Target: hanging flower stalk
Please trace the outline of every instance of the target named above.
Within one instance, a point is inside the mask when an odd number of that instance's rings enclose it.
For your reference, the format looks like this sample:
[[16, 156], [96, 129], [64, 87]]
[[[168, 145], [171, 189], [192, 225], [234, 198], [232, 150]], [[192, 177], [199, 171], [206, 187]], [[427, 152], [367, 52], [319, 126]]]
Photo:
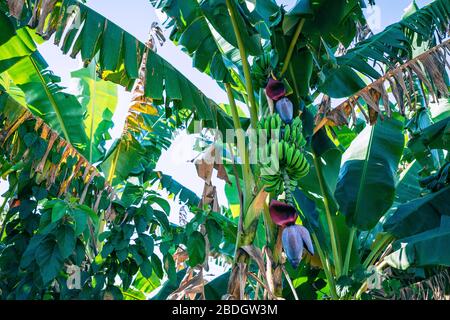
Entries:
[[264, 152], [264, 157], [268, 157], [272, 161], [278, 161], [279, 168], [275, 173], [261, 176], [261, 178], [265, 186], [265, 190], [278, 196], [284, 194], [284, 202], [272, 198], [269, 208], [270, 218], [277, 228], [273, 234], [273, 239], [268, 240], [273, 254], [272, 267], [273, 271], [274, 295], [279, 296], [282, 291], [282, 250], [292, 267], [297, 268], [301, 261], [305, 247], [310, 254], [314, 254], [311, 238], [307, 229], [300, 225], [295, 224], [298, 216], [293, 195], [298, 180], [307, 175], [309, 171], [309, 164], [304, 155], [303, 148], [306, 143], [303, 134], [302, 122], [299, 116], [294, 118], [294, 108], [283, 82], [270, 77], [265, 90], [267, 97], [275, 107], [275, 113], [260, 120], [259, 128], [266, 131], [268, 139]]

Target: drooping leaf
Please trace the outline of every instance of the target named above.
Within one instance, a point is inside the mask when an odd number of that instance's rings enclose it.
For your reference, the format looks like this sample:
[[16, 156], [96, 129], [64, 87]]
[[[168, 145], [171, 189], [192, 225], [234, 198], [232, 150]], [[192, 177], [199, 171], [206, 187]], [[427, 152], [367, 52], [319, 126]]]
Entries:
[[[45, 40], [54, 35], [54, 42], [59, 45], [65, 54], [70, 52], [70, 56], [74, 58], [80, 55], [84, 63], [89, 64], [98, 53], [100, 58], [97, 62], [102, 78], [131, 89], [135, 81], [139, 76], [139, 70], [145, 51], [149, 52], [144, 83], [153, 84], [145, 88], [145, 95], [153, 100], [155, 104], [161, 104], [172, 102], [176, 103], [182, 109], [194, 112], [196, 118], [204, 120], [207, 127], [214, 128], [218, 126], [222, 129], [231, 128], [231, 117], [226, 114], [211, 100], [206, 97], [195, 85], [165, 60], [151, 50], [147, 50], [144, 44], [109, 20], [79, 1], [75, 0], [66, 0], [61, 3], [59, 10], [52, 10], [48, 16], [41, 18], [46, 20], [44, 29], [39, 32]], [[31, 2], [24, 5], [22, 15], [31, 17], [37, 3]], [[72, 24], [71, 14], [79, 9], [79, 20], [77, 25]], [[164, 99], [162, 93], [165, 88], [166, 92]], [[73, 123], [79, 125], [80, 120]]]
[[[32, 40], [27, 32], [23, 31], [13, 38], [15, 48], [3, 48], [0, 52], [0, 70], [7, 71], [11, 79], [25, 94], [26, 101], [31, 111], [36, 115], [42, 118], [49, 126], [63, 135], [65, 139], [81, 150], [85, 149], [86, 137], [82, 120], [83, 116], [82, 108], [75, 97], [63, 91], [63, 88], [59, 86], [60, 79], [47, 69], [48, 65], [39, 53], [32, 47], [33, 51], [30, 50]], [[1, 47], [10, 46], [9, 42]], [[11, 59], [14, 59], [14, 63], [11, 63]], [[23, 56], [21, 52], [27, 53]]]
[[381, 32], [374, 35], [366, 40], [359, 42], [355, 47], [351, 49], [344, 55], [338, 59], [340, 64], [348, 65], [372, 78], [378, 78], [376, 69], [369, 65], [370, 60], [377, 61], [388, 65], [392, 65], [392, 61], [398, 61], [402, 59], [408, 60], [412, 58], [413, 47], [419, 47], [426, 43], [426, 46], [422, 49], [428, 49], [435, 45], [433, 36], [436, 29], [444, 33], [450, 20], [450, 6], [447, 0], [436, 0], [413, 13], [404, 17], [402, 20], [387, 27]]

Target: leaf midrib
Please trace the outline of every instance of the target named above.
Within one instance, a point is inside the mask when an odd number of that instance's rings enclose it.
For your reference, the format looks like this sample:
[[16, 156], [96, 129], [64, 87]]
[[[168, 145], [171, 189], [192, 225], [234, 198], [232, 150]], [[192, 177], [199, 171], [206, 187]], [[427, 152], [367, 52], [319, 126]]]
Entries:
[[49, 90], [49, 89], [45, 80], [33, 57], [29, 55], [29, 58], [36, 72], [42, 86], [56, 115], [62, 131], [65, 139], [67, 142], [71, 144], [71, 140], [64, 122], [60, 111], [57, 103], [55, 99]]
[[359, 213], [359, 209], [362, 195], [363, 194], [362, 190], [365, 180], [368, 168], [368, 161], [370, 156], [373, 140], [376, 125], [372, 125], [374, 126], [371, 126], [371, 131], [369, 140], [369, 144], [367, 148], [367, 150], [364, 161], [363, 170], [361, 176], [358, 192], [357, 200], [356, 203], [355, 212], [354, 216], [355, 216]]

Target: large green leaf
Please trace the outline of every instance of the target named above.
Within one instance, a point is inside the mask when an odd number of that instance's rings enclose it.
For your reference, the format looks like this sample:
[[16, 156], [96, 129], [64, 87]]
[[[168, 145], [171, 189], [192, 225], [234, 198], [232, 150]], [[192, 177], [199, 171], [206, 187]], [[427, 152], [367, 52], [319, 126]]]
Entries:
[[71, 76], [78, 80], [76, 95], [86, 114], [84, 121], [88, 141], [86, 151], [87, 158], [90, 163], [95, 163], [104, 155], [103, 136], [107, 134], [109, 127], [106, 123], [107, 120], [112, 120], [104, 117], [111, 117], [115, 111], [118, 101], [118, 93], [117, 86], [111, 82], [108, 82], [98, 78], [97, 76], [95, 63], [91, 63], [88, 67], [71, 72]]
[[345, 65], [343, 66], [338, 66], [335, 68], [325, 68], [323, 69], [325, 81], [320, 84], [319, 90], [329, 96], [333, 98], [344, 98], [350, 96], [356, 92], [362, 89], [366, 86], [365, 82], [361, 80], [360, 76], [351, 68]]
[[396, 186], [396, 191], [395, 202], [400, 203], [404, 203], [416, 198], [420, 196], [422, 189], [419, 184], [420, 177], [418, 172], [422, 170], [422, 166], [414, 159], [401, 174], [398, 182]]
[[[228, 42], [236, 48], [238, 47], [237, 38], [233, 28], [229, 11], [227, 7], [226, 0], [209, 0], [201, 2], [201, 7], [206, 16], [217, 32]], [[248, 17], [245, 13], [246, 9], [246, 4], [240, 1], [232, 0], [229, 2], [235, 14], [239, 31], [248, 54], [256, 56], [262, 53], [261, 38], [257, 31], [250, 22]]]
[[10, 19], [9, 19], [5, 16], [3, 14], [1, 18], [0, 16], [0, 30], [1, 28], [2, 32], [0, 35], [0, 46], [9, 41], [15, 34], [15, 28], [13, 24]]
[[199, 232], [197, 231], [193, 231], [189, 236], [187, 240], [187, 251], [189, 256], [189, 260], [188, 262], [191, 267], [194, 267], [204, 262], [206, 256], [205, 247], [205, 239], [203, 235]]
[[393, 235], [398, 239], [411, 236], [432, 229], [437, 228], [440, 224], [442, 214], [443, 215], [450, 215], [450, 201], [448, 201], [450, 196], [450, 186], [435, 193], [429, 194], [423, 197], [412, 200], [399, 206], [392, 216], [387, 220], [383, 226], [385, 230]]
[[408, 142], [408, 146], [416, 157], [420, 157], [428, 153], [432, 149], [443, 149], [450, 150], [450, 116], [440, 121], [427, 127], [418, 135], [412, 139]]
[[[74, 58], [80, 55], [85, 64], [89, 64], [98, 53], [99, 57], [97, 64], [102, 78], [131, 89], [139, 74], [139, 70], [146, 48], [145, 44], [109, 20], [80, 2], [75, 0], [58, 1], [59, 10], [52, 10], [46, 21], [46, 27], [41, 33], [46, 40], [54, 35], [54, 42], [61, 47], [62, 52]], [[146, 73], [144, 82], [151, 85], [146, 86], [145, 95], [154, 100], [154, 104], [169, 105], [171, 101], [177, 106], [176, 110], [184, 109], [193, 112], [196, 120], [203, 120], [206, 127], [215, 128], [219, 126], [224, 130], [231, 127], [232, 122], [230, 117], [216, 104], [205, 96], [196, 86], [170, 64], [154, 52], [150, 50], [148, 54]], [[30, 18], [37, 3], [33, 1], [24, 5], [22, 16]], [[74, 8], [78, 8], [80, 12], [78, 16], [79, 24], [73, 24], [70, 18]]]
[[[33, 39], [32, 33], [25, 28], [21, 28], [5, 43], [1, 46], [0, 55], [0, 72], [7, 72], [10, 80], [24, 92], [29, 109], [36, 115], [42, 118], [50, 127], [63, 135], [65, 139], [81, 150], [85, 147], [86, 137], [82, 120], [83, 116], [82, 109], [75, 97], [64, 92], [62, 87], [59, 86], [60, 79], [48, 70], [48, 65], [42, 57], [36, 50], [36, 46]], [[3, 13], [0, 13], [0, 20], [7, 19]], [[12, 30], [5, 31], [14, 34]]]
[[161, 173], [160, 174], [160, 182], [162, 187], [170, 193], [175, 195], [179, 197], [180, 201], [187, 203], [189, 205], [193, 205], [197, 206], [200, 202], [201, 199], [191, 190], [181, 184], [175, 180], [171, 176]]
[[398, 240], [393, 244], [394, 252], [387, 256], [385, 260], [388, 264], [395, 268], [405, 270], [411, 267], [420, 267], [437, 265], [449, 267], [450, 265], [450, 250], [448, 250], [448, 245], [450, 241], [450, 217], [445, 215], [441, 217], [440, 225], [436, 228], [405, 238]]
[[364, 24], [365, 20], [361, 10], [360, 1], [356, 0], [341, 1], [329, 0], [298, 0], [296, 4], [285, 16], [282, 23], [284, 34], [291, 34], [295, 28], [299, 23], [301, 19], [306, 18], [306, 20], [301, 33], [315, 42], [320, 41], [320, 37], [324, 39], [328, 42], [333, 42], [333, 46], [338, 44], [339, 42], [347, 46], [351, 43], [356, 33], [356, 22], [359, 21]]
[[[306, 153], [306, 157], [311, 166], [308, 175], [298, 181], [298, 185], [304, 193], [306, 193], [311, 199], [315, 199], [316, 205], [324, 210], [323, 196], [327, 198], [330, 211], [334, 215], [337, 210], [337, 206], [335, 202], [334, 195], [340, 167], [342, 153], [329, 138], [324, 128], [312, 137], [312, 151], [315, 155], [316, 161], [310, 152]], [[322, 187], [319, 181], [319, 174], [323, 176], [323, 185]]]
[[121, 183], [127, 179], [132, 172], [141, 171], [143, 170], [141, 163], [142, 158], [145, 156], [144, 150], [137, 140], [129, 134], [127, 137], [123, 137], [115, 142], [106, 156], [100, 167], [109, 181], [114, 185]]
[[374, 227], [382, 216], [391, 206], [394, 200], [397, 167], [401, 157], [404, 146], [403, 123], [394, 118], [377, 122], [376, 126], [367, 126], [355, 139], [343, 155], [341, 168], [335, 194], [341, 212], [346, 215], [348, 224], [363, 230], [368, 230]]
[[33, 54], [22, 59], [7, 70], [8, 74], [17, 86], [24, 92], [29, 109], [36, 115], [40, 117], [54, 130], [62, 134], [63, 137], [74, 146], [82, 150], [85, 148], [87, 138], [85, 133], [83, 121], [83, 110], [75, 96], [65, 93], [58, 83], [60, 79], [50, 72], [47, 68], [48, 66], [38, 52], [34, 52]]
[[2, 39], [0, 46], [0, 74], [6, 70], [24, 57], [31, 55], [37, 49], [31, 35], [26, 28], [22, 28], [17, 30], [13, 25], [8, 17], [4, 14], [0, 12], [0, 24], [4, 26], [4, 30], [2, 27]]
[[62, 268], [64, 261], [59, 249], [58, 244], [55, 240], [49, 238], [40, 243], [40, 244], [37, 250], [36, 249], [35, 257], [40, 269], [41, 276], [44, 283], [47, 284], [56, 277]]
[[170, 27], [175, 26], [171, 33], [171, 39], [176, 43], [182, 45], [193, 59], [193, 66], [199, 69], [200, 71], [209, 73], [212, 77], [218, 81], [231, 82], [231, 76], [224, 60], [227, 59], [222, 53], [222, 51], [214, 36], [197, 0], [189, 0], [178, 2], [164, 2], [151, 0], [152, 5], [156, 8], [163, 11], [170, 17], [167, 24]]
[[133, 287], [134, 287], [141, 292], [146, 293], [144, 294], [149, 294], [151, 293], [159, 287], [161, 283], [159, 278], [158, 278], [154, 272], [153, 272], [151, 276], [147, 278], [145, 277], [140, 273], [139, 272], [133, 281]]

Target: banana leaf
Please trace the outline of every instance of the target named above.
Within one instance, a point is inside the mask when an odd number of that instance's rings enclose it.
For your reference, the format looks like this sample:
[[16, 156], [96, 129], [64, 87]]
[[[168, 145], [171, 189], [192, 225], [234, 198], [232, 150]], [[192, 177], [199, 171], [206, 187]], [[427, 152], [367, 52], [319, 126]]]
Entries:
[[380, 62], [389, 66], [393, 67], [395, 62], [400, 62], [403, 60], [408, 60], [412, 58], [414, 47], [419, 47], [426, 43], [422, 50], [427, 50], [436, 44], [434, 36], [436, 30], [445, 34], [450, 22], [450, 3], [446, 0], [436, 0], [413, 13], [404, 17], [402, 20], [389, 26], [384, 30], [357, 44], [345, 54], [337, 59], [339, 65], [347, 65], [373, 79], [379, 78], [380, 76], [377, 70], [369, 62]]
[[225, 62], [226, 57], [222, 55], [221, 49], [215, 39], [207, 20], [202, 11], [199, 3], [195, 0], [188, 0], [180, 2], [163, 2], [152, 0], [151, 3], [156, 9], [161, 10], [170, 17], [167, 22], [168, 27], [176, 26], [171, 33], [171, 38], [174, 42], [183, 46], [193, 59], [193, 66], [203, 72], [208, 72], [216, 81], [230, 82], [232, 79]]
[[30, 55], [25, 57], [7, 69], [7, 73], [12, 80], [25, 94], [27, 104], [29, 109], [37, 116], [41, 117], [48, 125], [61, 134], [69, 142], [78, 149], [82, 151], [85, 150], [87, 139], [85, 132], [83, 121], [83, 110], [76, 97], [63, 91], [63, 88], [58, 85], [61, 79], [46, 68], [49, 67], [37, 51]]
[[400, 239], [393, 244], [394, 252], [389, 255], [384, 260], [391, 266], [398, 269], [405, 270], [411, 267], [442, 266], [450, 267], [450, 250], [448, 250], [448, 245], [450, 241], [450, 217], [446, 215], [443, 215], [440, 222], [440, 226], [430, 230], [405, 238]]
[[422, 170], [422, 166], [415, 160], [408, 165], [408, 166], [401, 174], [398, 182], [396, 186], [396, 191], [395, 202], [401, 204], [409, 201], [412, 199], [418, 198], [421, 194], [422, 189], [419, 184], [420, 177], [419, 172]]
[[179, 200], [188, 204], [189, 205], [198, 206], [201, 200], [195, 193], [178, 182], [170, 176], [159, 172], [160, 178], [161, 186], [170, 193], [178, 196]]
[[427, 127], [417, 136], [412, 139], [408, 142], [408, 146], [415, 155], [416, 157], [421, 154], [427, 153], [431, 149], [443, 149], [450, 150], [450, 117], [449, 117]]
[[[42, 118], [48, 125], [61, 134], [69, 142], [79, 150], [85, 150], [87, 139], [84, 128], [83, 121], [83, 111], [75, 96], [66, 93], [63, 88], [59, 85], [60, 79], [49, 70], [46, 62], [36, 49], [32, 34], [26, 28], [22, 28], [15, 31], [15, 35], [10, 38], [9, 41], [0, 46], [0, 71], [6, 72], [10, 80], [19, 88], [24, 92], [28, 107], [34, 115]], [[0, 13], [0, 20], [8, 18], [2, 13]]]
[[415, 235], [425, 231], [439, 227], [443, 215], [450, 215], [450, 201], [448, 201], [450, 194], [450, 187], [446, 187], [438, 192], [429, 194], [423, 197], [415, 199], [406, 203], [399, 205], [391, 217], [384, 224], [384, 230], [390, 233], [399, 239]]
[[[38, 24], [42, 18], [46, 21], [39, 26], [31, 25], [44, 40], [54, 37], [54, 42], [61, 47], [62, 52], [74, 58], [80, 55], [84, 63], [88, 65], [98, 53], [99, 57], [97, 63], [102, 79], [111, 81], [130, 90], [139, 75], [139, 69], [146, 46], [125, 30], [79, 1], [73, 0], [60, 1], [45, 3], [50, 13], [47, 17], [38, 17]], [[147, 65], [144, 83], [152, 84], [145, 87], [145, 95], [153, 100], [155, 104], [168, 105], [172, 102], [182, 109], [188, 110], [195, 114], [196, 120], [205, 120], [204, 125], [211, 128], [219, 127], [225, 131], [232, 122], [230, 117], [216, 104], [208, 98], [191, 82], [170, 64], [150, 49], [148, 53]], [[22, 11], [19, 16], [23, 18], [17, 21], [23, 26], [29, 21], [36, 6], [41, 2], [34, 0], [25, 3]], [[74, 10], [78, 12], [76, 24], [70, 18]]]
[[362, 230], [368, 230], [374, 227], [382, 216], [386, 213], [393, 203], [395, 195], [396, 172], [404, 147], [403, 125], [401, 121], [393, 118], [377, 122], [376, 126], [367, 126], [355, 139], [343, 155], [341, 167], [335, 193], [335, 197], [339, 205], [339, 211], [346, 215], [346, 220], [348, 224]]
[[117, 87], [114, 83], [105, 81], [97, 77], [94, 63], [91, 63], [87, 68], [83, 68], [72, 72], [71, 75], [73, 79], [77, 80], [76, 92], [74, 92], [83, 108], [86, 115], [84, 121], [86, 132], [88, 139], [86, 151], [87, 159], [90, 163], [95, 163], [103, 157], [105, 152], [104, 145], [104, 138], [109, 137], [108, 130], [113, 124], [111, 120], [117, 106], [118, 100], [118, 92]]
[[132, 174], [137, 174], [143, 171], [142, 159], [145, 157], [145, 150], [136, 139], [131, 134], [127, 134], [120, 139], [116, 140], [103, 161], [100, 166], [101, 169], [104, 173], [107, 179], [112, 185], [116, 185], [125, 181]]

